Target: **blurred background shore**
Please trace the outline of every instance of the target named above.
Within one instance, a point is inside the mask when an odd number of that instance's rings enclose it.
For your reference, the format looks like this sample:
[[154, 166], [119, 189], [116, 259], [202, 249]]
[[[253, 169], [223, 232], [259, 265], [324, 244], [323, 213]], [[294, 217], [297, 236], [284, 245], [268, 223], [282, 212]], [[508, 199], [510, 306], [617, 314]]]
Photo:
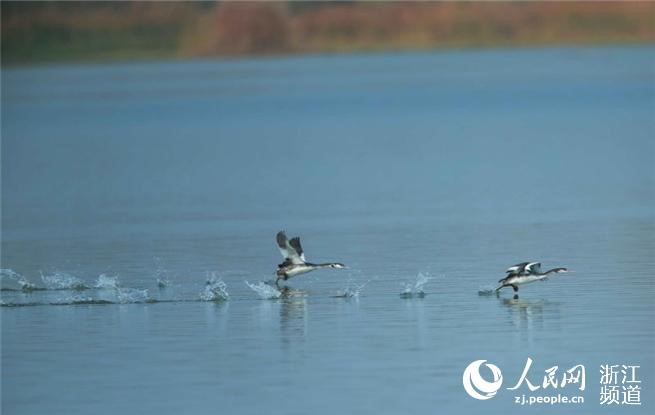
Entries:
[[655, 42], [655, 2], [606, 2], [355, 2], [140, 2], [3, 2], [2, 7], [2, 65], [74, 61], [110, 61], [115, 60], [323, 53], [388, 50], [408, 50], [463, 47], [589, 44], [648, 43]]

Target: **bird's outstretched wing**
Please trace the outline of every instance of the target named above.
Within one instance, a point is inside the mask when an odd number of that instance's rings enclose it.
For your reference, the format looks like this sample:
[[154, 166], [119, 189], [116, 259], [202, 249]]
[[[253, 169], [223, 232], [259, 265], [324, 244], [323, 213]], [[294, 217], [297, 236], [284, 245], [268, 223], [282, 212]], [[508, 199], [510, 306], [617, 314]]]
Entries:
[[300, 239], [299, 237], [295, 237], [288, 241], [291, 246], [296, 252], [300, 258], [304, 263], [305, 260], [304, 253], [300, 243]]
[[541, 264], [538, 262], [533, 262], [529, 263], [525, 266], [524, 273], [528, 275], [532, 274], [536, 274], [541, 272]]
[[293, 264], [305, 264], [304, 254], [301, 247], [299, 237], [292, 238], [290, 241], [287, 237], [284, 231], [279, 231], [276, 238], [279, 249], [282, 255], [285, 259], [285, 264], [287, 261]]
[[512, 266], [507, 269], [506, 272], [507, 273], [509, 277], [510, 276], [520, 275], [530, 263], [528, 262], [524, 262]]
[[506, 272], [508, 277], [514, 276], [529, 275], [536, 274], [541, 272], [541, 264], [538, 262], [524, 262], [512, 266], [508, 268]]

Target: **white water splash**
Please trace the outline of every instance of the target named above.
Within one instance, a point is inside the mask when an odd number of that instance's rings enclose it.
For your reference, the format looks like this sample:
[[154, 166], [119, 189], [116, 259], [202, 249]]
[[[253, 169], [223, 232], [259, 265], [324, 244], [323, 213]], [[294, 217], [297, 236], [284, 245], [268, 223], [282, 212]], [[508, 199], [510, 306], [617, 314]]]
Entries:
[[220, 277], [217, 272], [207, 272], [207, 281], [205, 286], [203, 290], [200, 294], [200, 299], [203, 301], [224, 301], [229, 299], [229, 294], [227, 290], [227, 286], [223, 280]]
[[99, 275], [94, 288], [103, 289], [117, 289], [121, 286], [117, 275], [111, 276], [103, 273]]
[[158, 264], [154, 274], [157, 284], [158, 288], [167, 288], [170, 284], [170, 280], [165, 276], [170, 272], [164, 267], [163, 267], [161, 258], [155, 256], [154, 260]]
[[358, 298], [360, 295], [363, 289], [370, 281], [370, 279], [362, 284], [353, 284], [352, 286], [349, 280], [345, 289], [339, 290], [335, 296], [337, 298]]
[[10, 269], [0, 269], [0, 280], [4, 280], [6, 278], [12, 280], [17, 280], [25, 277], [22, 276], [22, 275]]
[[133, 303], [138, 303], [149, 302], [150, 300], [149, 294], [147, 289], [125, 288], [117, 288], [116, 294], [117, 302], [124, 304]]
[[43, 282], [48, 289], [61, 290], [67, 289], [74, 290], [84, 290], [89, 287], [79, 278], [64, 272], [57, 271], [53, 274], [49, 275], [45, 275], [41, 272], [41, 278]]
[[486, 296], [493, 295], [495, 292], [495, 287], [494, 287], [487, 285], [485, 286], [483, 286], [479, 287], [478, 291], [478, 295], [481, 296]]
[[103, 294], [100, 301], [105, 302], [126, 304], [133, 303], [142, 303], [155, 301], [150, 298], [148, 289], [140, 289], [136, 288], [122, 287], [117, 275], [112, 276], [102, 273], [98, 278], [94, 288], [106, 290], [113, 290], [107, 299], [107, 294]]
[[416, 297], [420, 298], [425, 296], [424, 288], [429, 281], [434, 278], [430, 276], [421, 272], [419, 272], [416, 279], [413, 283], [405, 283], [404, 288], [400, 295], [403, 298], [412, 298]]
[[262, 299], [276, 299], [281, 297], [282, 293], [281, 291], [271, 285], [267, 284], [264, 282], [260, 282], [256, 284], [252, 284], [245, 280], [245, 284], [257, 294]]
[[32, 291], [38, 288], [34, 283], [29, 281], [22, 275], [10, 269], [0, 269], [0, 281], [6, 279], [13, 281], [18, 284], [21, 290], [26, 291]]

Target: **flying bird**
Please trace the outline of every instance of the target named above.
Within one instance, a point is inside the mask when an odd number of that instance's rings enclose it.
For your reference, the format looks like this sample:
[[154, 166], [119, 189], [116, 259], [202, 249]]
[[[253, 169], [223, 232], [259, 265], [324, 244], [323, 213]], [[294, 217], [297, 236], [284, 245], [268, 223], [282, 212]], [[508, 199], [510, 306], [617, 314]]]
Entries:
[[550, 274], [556, 274], [570, 272], [567, 268], [557, 267], [559, 268], [553, 268], [545, 272], [541, 272], [541, 263], [537, 262], [524, 262], [511, 266], [506, 270], [507, 276], [498, 281], [501, 285], [495, 290], [497, 292], [504, 287], [512, 287], [515, 292], [518, 292], [519, 286], [541, 280], [546, 280]]
[[284, 281], [292, 277], [322, 268], [346, 268], [345, 264], [334, 262], [314, 264], [306, 261], [303, 250], [301, 246], [299, 237], [288, 239], [284, 231], [279, 231], [276, 237], [277, 243], [284, 260], [278, 267], [276, 274], [277, 275], [276, 286], [281, 278]]

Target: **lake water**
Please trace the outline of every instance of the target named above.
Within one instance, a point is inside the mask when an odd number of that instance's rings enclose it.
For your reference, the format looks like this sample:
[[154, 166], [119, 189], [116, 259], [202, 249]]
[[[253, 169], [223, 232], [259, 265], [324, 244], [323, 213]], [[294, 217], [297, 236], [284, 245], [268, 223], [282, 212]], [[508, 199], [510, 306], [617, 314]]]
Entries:
[[[586, 367], [586, 390], [574, 385], [538, 389], [534, 395], [582, 395], [585, 404], [531, 405], [531, 413], [652, 413], [655, 404], [655, 51], [652, 47], [508, 49], [360, 55], [11, 68], [2, 70], [2, 409], [5, 414], [352, 413], [524, 413], [527, 409], [514, 403], [514, 396], [531, 393], [525, 384], [513, 391], [529, 356], [533, 361], [527, 379], [540, 387], [546, 369], [559, 365], [558, 375], [579, 363]], [[301, 236], [308, 260], [344, 262], [347, 270], [321, 270], [292, 279], [282, 293], [266, 285], [281, 260], [274, 238], [280, 228]], [[600, 366], [604, 364], [638, 365], [642, 405], [600, 405]], [[511, 290], [488, 294], [509, 265], [528, 260], [540, 260], [545, 268], [564, 266], [576, 271], [523, 287], [515, 299]], [[482, 358], [502, 368], [504, 383], [493, 400], [475, 400], [464, 392], [461, 375], [468, 364]]]

